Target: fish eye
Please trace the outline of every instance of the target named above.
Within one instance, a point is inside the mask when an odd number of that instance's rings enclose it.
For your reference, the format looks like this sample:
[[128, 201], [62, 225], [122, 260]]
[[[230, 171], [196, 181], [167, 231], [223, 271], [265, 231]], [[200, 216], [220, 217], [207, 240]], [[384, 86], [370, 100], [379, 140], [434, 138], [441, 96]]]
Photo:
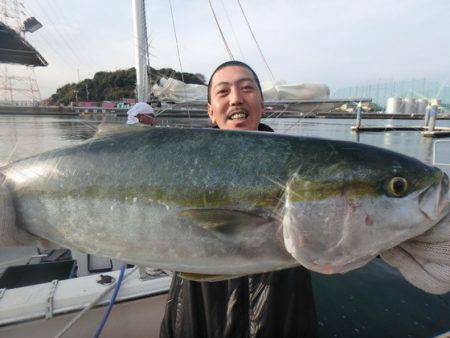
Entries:
[[388, 193], [393, 196], [396, 197], [401, 197], [405, 195], [408, 189], [408, 184], [407, 180], [401, 177], [394, 177], [389, 181], [388, 186]]

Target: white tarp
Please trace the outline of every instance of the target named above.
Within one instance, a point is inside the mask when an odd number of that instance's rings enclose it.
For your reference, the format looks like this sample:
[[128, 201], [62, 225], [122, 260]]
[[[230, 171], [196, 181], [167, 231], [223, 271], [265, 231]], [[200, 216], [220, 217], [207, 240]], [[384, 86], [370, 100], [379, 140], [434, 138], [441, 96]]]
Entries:
[[324, 84], [295, 84], [289, 85], [282, 82], [263, 82], [262, 85], [263, 95], [265, 100], [275, 101], [278, 100], [307, 100], [324, 99], [329, 98], [330, 92], [329, 88]]
[[198, 100], [206, 100], [207, 96], [207, 86], [203, 85], [193, 84], [185, 84], [184, 82], [171, 78], [161, 78], [152, 88], [152, 93], [161, 101], [165, 101], [180, 102]]
[[[288, 85], [278, 81], [276, 82], [266, 82], [262, 83], [262, 87], [264, 99], [272, 101], [281, 100], [307, 100], [324, 99], [329, 98], [330, 90], [325, 84], [300, 84]], [[186, 84], [181, 81], [171, 78], [161, 78], [152, 88], [152, 92], [159, 100], [164, 101], [180, 102], [191, 101], [206, 101], [207, 97], [207, 86], [195, 84]]]

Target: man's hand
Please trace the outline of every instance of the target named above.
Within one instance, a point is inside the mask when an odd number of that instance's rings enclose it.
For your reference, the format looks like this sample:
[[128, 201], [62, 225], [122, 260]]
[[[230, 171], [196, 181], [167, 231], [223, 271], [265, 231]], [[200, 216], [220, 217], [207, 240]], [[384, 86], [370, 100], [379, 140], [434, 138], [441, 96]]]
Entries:
[[409, 240], [393, 248], [381, 253], [381, 257], [389, 264], [397, 268], [407, 280], [415, 286], [430, 293], [437, 294], [442, 294], [450, 292], [450, 214], [425, 233]]

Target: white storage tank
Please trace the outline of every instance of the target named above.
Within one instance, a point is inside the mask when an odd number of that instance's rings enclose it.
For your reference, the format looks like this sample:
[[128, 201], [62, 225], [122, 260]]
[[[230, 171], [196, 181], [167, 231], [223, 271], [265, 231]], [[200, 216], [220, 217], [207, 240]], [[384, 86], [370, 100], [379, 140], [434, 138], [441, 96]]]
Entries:
[[402, 98], [391, 97], [387, 99], [386, 109], [386, 113], [389, 114], [399, 114], [403, 112], [403, 102]]
[[416, 102], [416, 106], [417, 110], [416, 110], [418, 114], [425, 114], [426, 110], [426, 108], [429, 103], [428, 99], [418, 99]]
[[405, 98], [404, 101], [404, 113], [409, 115], [414, 114], [415, 114], [417, 110], [416, 107], [416, 99], [414, 98]]

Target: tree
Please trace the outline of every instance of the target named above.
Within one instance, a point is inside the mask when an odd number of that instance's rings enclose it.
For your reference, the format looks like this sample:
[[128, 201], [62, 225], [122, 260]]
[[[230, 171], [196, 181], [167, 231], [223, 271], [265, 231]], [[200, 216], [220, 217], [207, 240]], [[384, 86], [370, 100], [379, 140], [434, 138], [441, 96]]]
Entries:
[[[78, 91], [78, 101], [102, 101], [107, 100], [116, 101], [125, 98], [135, 98], [136, 76], [135, 68], [129, 68], [112, 72], [102, 71], [95, 73], [93, 79], [85, 79], [77, 83], [70, 83], [58, 88], [55, 94], [51, 95], [50, 100], [51, 104], [59, 104], [61, 103], [66, 105], [75, 100], [75, 91]], [[150, 67], [148, 70], [150, 74], [150, 86], [163, 77], [172, 77], [181, 81], [182, 79], [181, 73], [170, 68], [156, 69]], [[200, 84], [205, 84], [205, 77], [201, 74], [195, 74], [183, 72], [183, 75], [185, 83]]]

